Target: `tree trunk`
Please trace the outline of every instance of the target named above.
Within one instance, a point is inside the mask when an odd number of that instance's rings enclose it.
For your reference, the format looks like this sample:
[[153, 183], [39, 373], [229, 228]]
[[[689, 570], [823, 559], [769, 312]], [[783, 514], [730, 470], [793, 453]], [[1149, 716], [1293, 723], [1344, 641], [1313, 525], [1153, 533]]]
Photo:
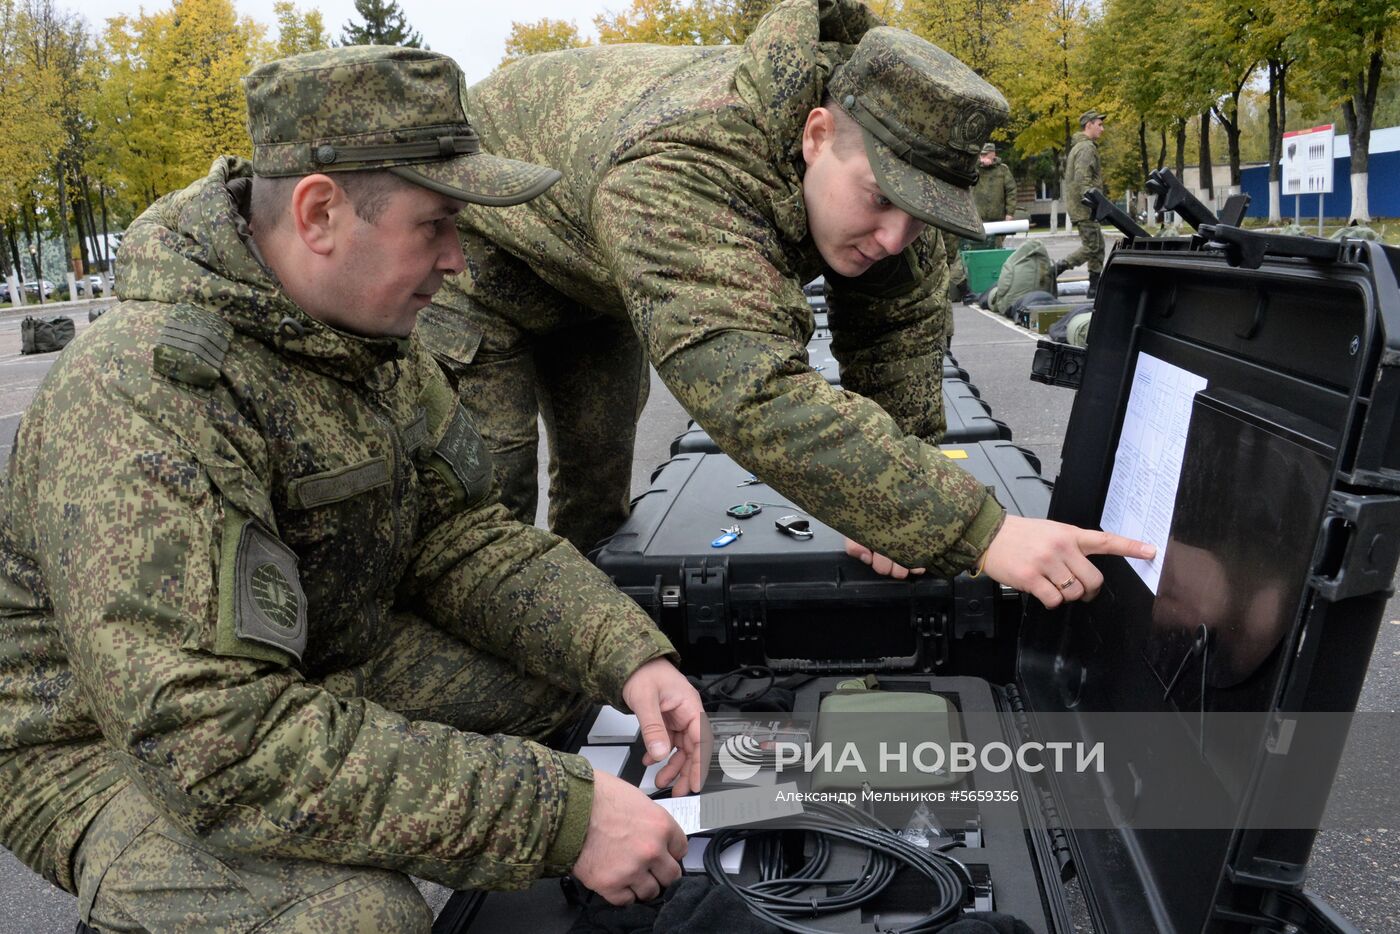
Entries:
[[63, 260], [65, 271], [71, 264], [72, 255], [70, 237], [66, 215], [67, 211], [66, 207], [67, 201], [66, 188], [64, 176], [64, 168], [61, 161], [56, 168], [58, 209], [56, 213], [59, 229]]
[[42, 245], [39, 239], [39, 225], [31, 204], [32, 226], [31, 234], [31, 216], [25, 216], [25, 229], [33, 252], [31, 253], [34, 277], [39, 304], [43, 304], [45, 300], [43, 285]]
[[1150, 171], [1149, 164], [1149, 157], [1146, 138], [1146, 127], [1145, 118], [1140, 118], [1138, 129], [1138, 144], [1141, 173], [1139, 185], [1145, 184], [1146, 178]]
[[23, 269], [18, 245], [17, 226], [13, 215], [11, 215], [5, 225], [8, 236], [8, 243], [13, 261], [15, 274], [18, 278], [23, 279]]
[[89, 177], [84, 173], [80, 178], [80, 183], [82, 191], [82, 205], [85, 212], [86, 226], [91, 242], [91, 253], [98, 269], [105, 269], [107, 265], [105, 244], [99, 236], [96, 221], [93, 210], [93, 202]]
[[86, 276], [92, 272], [92, 266], [90, 261], [89, 244], [86, 233], [88, 229], [83, 216], [82, 206], [81, 189], [75, 189], [70, 200], [70, 204], [73, 216], [74, 226], [79, 248], [79, 256], [81, 264], [82, 275]]
[[[10, 251], [5, 248], [11, 241], [9, 224], [2, 224], [0, 228], [0, 276], [8, 278], [11, 273], [11, 266], [9, 257]], [[3, 286], [0, 286], [0, 301], [8, 298], [8, 292], [4, 290]]]
[[1213, 200], [1214, 194], [1212, 163], [1210, 144], [1211, 111], [1207, 109], [1200, 116], [1199, 176], [1199, 186], [1205, 193], [1208, 200]]
[[1378, 35], [1374, 37], [1376, 50], [1371, 55], [1366, 72], [1357, 75], [1351, 97], [1344, 104], [1343, 110], [1348, 130], [1350, 150], [1350, 175], [1352, 198], [1349, 220], [1356, 223], [1370, 223], [1368, 187], [1369, 143], [1378, 89], [1383, 69], [1383, 60], [1380, 43], [1382, 37]]
[[1237, 190], [1240, 184], [1239, 153], [1240, 128], [1238, 121], [1238, 91], [1231, 95], [1230, 117], [1224, 111], [1218, 108], [1214, 108], [1215, 115], [1221, 124], [1226, 134], [1227, 150], [1229, 162], [1229, 170], [1230, 186]]
[[1269, 165], [1268, 180], [1269, 213], [1268, 222], [1275, 225], [1281, 223], [1280, 186], [1280, 162], [1282, 139], [1281, 134], [1280, 93], [1282, 74], [1282, 64], [1276, 59], [1270, 58], [1268, 62], [1268, 144], [1267, 149]]
[[1181, 117], [1176, 121], [1175, 140], [1175, 173], [1179, 179], [1184, 175], [1184, 167], [1187, 137], [1187, 118]]
[[107, 262], [107, 271], [112, 274], [115, 270], [114, 258], [111, 254], [110, 245], [110, 235], [108, 231], [108, 214], [105, 201], [105, 184], [99, 183], [98, 190], [102, 219], [103, 247]]

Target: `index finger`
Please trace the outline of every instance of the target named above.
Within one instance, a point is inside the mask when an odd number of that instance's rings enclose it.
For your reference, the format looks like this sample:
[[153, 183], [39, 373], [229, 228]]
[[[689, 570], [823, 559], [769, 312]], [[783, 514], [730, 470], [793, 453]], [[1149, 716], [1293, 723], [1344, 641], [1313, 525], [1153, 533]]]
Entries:
[[1152, 544], [1127, 538], [1114, 533], [1091, 530], [1081, 530], [1077, 544], [1084, 555], [1099, 554], [1115, 555], [1150, 560], [1156, 556], [1156, 547]]

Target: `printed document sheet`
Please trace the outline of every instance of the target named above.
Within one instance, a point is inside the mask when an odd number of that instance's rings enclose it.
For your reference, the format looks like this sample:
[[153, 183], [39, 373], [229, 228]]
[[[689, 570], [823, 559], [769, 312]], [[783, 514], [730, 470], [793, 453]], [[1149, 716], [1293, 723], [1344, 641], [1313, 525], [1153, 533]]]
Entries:
[[1207, 386], [1206, 378], [1145, 353], [1140, 352], [1101, 521], [1102, 529], [1154, 544], [1158, 551], [1152, 562], [1130, 558], [1126, 560], [1156, 595], [1172, 521], [1194, 395]]

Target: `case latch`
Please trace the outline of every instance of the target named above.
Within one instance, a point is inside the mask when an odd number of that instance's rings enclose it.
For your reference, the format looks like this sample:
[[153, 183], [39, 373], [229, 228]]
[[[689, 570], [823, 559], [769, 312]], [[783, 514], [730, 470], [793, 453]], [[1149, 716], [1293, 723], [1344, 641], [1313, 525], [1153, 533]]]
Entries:
[[1064, 343], [1040, 339], [1037, 344], [1032, 363], [1030, 379], [1047, 385], [1078, 389], [1082, 383], [1084, 367], [1086, 360], [1087, 349]]
[[1390, 591], [1400, 555], [1400, 497], [1381, 494], [1369, 495], [1338, 491], [1331, 493], [1310, 584], [1324, 597], [1333, 602], [1357, 596]]
[[697, 567], [684, 567], [683, 584], [686, 606], [686, 629], [689, 644], [696, 644], [708, 639], [719, 645], [728, 644], [728, 632], [727, 577], [724, 565], [712, 566], [705, 560]]

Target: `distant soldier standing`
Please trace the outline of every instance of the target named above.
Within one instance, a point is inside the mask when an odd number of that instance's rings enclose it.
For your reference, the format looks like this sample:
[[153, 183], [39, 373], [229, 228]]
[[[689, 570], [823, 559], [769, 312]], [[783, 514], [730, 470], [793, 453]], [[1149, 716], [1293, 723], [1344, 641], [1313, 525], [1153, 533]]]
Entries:
[[1104, 244], [1101, 227], [1093, 218], [1088, 207], [1080, 203], [1084, 194], [1091, 189], [1104, 190], [1097, 142], [1103, 131], [1105, 115], [1092, 109], [1080, 115], [1081, 131], [1075, 134], [1067, 157], [1063, 189], [1069, 217], [1078, 227], [1082, 245], [1068, 257], [1057, 262], [1055, 268], [1056, 275], [1087, 261], [1089, 276], [1089, 297], [1094, 297], [1103, 266]]
[[[994, 144], [989, 142], [983, 146], [979, 156], [978, 179], [973, 192], [979, 215], [984, 223], [1014, 219], [1017, 202], [1017, 186], [1011, 168], [999, 159]], [[992, 246], [1000, 248], [1005, 238], [1003, 234], [995, 237]]]

